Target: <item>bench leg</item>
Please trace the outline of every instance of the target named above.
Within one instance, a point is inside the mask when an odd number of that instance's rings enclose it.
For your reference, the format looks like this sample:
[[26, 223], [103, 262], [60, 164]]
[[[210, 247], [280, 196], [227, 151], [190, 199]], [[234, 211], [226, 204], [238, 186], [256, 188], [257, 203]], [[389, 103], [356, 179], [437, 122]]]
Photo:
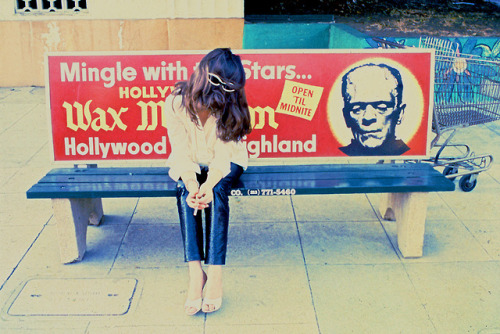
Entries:
[[90, 199], [92, 203], [92, 210], [89, 217], [89, 224], [94, 226], [98, 226], [102, 221], [103, 223], [104, 216], [102, 203], [102, 199], [100, 198], [94, 198]]
[[423, 246], [428, 199], [428, 193], [420, 192], [413, 193], [396, 193], [384, 194], [380, 204], [380, 213], [384, 219], [392, 220], [396, 219], [397, 229], [397, 236], [398, 246], [404, 258], [421, 257], [423, 253]]
[[395, 214], [392, 207], [392, 199], [394, 194], [390, 193], [383, 193], [380, 198], [379, 207], [379, 211], [381, 215], [381, 216], [384, 220], [395, 221], [396, 219]]
[[82, 260], [86, 249], [86, 240], [87, 228], [91, 215], [95, 208], [95, 201], [92, 199], [52, 199], [52, 204], [57, 227], [60, 250], [61, 263], [70, 263]]

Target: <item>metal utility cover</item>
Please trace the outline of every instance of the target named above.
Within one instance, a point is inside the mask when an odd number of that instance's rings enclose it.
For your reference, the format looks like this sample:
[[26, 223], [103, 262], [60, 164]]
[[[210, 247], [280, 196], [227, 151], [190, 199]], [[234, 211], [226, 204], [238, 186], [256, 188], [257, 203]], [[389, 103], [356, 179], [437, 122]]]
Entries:
[[17, 296], [8, 311], [8, 315], [17, 316], [112, 316], [123, 315], [127, 313], [137, 286], [137, 280], [132, 278], [114, 279], [98, 279], [90, 278], [88, 279], [33, 279], [28, 281]]

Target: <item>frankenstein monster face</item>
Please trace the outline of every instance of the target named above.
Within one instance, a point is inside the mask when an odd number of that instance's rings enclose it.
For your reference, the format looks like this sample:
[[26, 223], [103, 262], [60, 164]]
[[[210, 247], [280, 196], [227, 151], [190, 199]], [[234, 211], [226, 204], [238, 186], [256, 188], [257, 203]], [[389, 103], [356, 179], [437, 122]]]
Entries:
[[347, 126], [351, 128], [355, 140], [364, 147], [369, 148], [375, 148], [380, 146], [386, 141], [395, 138], [395, 129], [402, 116], [405, 106], [401, 105], [402, 93], [402, 82], [399, 72], [393, 68], [385, 65], [376, 65], [370, 64], [358, 67], [347, 73], [343, 78], [344, 116]]

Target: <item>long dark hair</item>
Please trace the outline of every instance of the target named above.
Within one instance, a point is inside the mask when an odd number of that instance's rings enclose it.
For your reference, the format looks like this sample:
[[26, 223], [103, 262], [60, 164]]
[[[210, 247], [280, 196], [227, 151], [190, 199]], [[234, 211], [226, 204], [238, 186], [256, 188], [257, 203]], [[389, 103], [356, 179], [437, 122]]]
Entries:
[[[208, 53], [200, 62], [197, 68], [193, 73], [188, 80], [176, 83], [174, 94], [182, 96], [182, 106], [185, 107], [192, 121], [198, 125], [197, 112], [205, 110], [209, 110], [211, 114], [215, 116], [217, 120], [217, 136], [224, 141], [238, 141], [244, 136], [251, 132], [251, 120], [246, 95], [244, 90], [245, 80], [245, 73], [239, 56], [233, 54], [229, 48], [218, 48]], [[214, 74], [231, 86], [224, 86], [232, 91], [227, 91], [223, 89], [222, 85], [215, 85], [211, 83], [208, 78], [209, 73]]]

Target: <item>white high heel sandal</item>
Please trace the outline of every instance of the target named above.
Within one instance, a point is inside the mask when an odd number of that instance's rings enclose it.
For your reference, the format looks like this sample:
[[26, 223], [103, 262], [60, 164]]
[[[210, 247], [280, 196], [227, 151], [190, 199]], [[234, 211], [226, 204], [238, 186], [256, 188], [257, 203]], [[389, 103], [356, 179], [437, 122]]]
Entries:
[[[193, 300], [191, 300], [187, 298], [184, 306], [185, 310], [185, 313], [190, 316], [192, 316], [198, 313], [202, 308], [202, 306], [203, 300], [201, 296], [200, 298]], [[206, 283], [207, 279], [205, 272], [203, 272], [203, 282], [202, 291]], [[191, 308], [195, 308], [195, 312], [189, 312], [190, 307]]]
[[[202, 298], [201, 298], [194, 300], [186, 299], [185, 305], [184, 306], [186, 315], [192, 316], [198, 313], [202, 308]], [[195, 310], [195, 312], [192, 312], [188, 311], [192, 308], [196, 309]]]
[[[222, 304], [222, 297], [218, 297], [220, 298], [210, 299], [206, 298], [203, 300], [202, 311], [205, 313], [211, 313], [216, 311], [220, 309]], [[214, 309], [212, 310], [205, 311], [205, 304], [208, 308], [210, 305], [214, 305]]]

